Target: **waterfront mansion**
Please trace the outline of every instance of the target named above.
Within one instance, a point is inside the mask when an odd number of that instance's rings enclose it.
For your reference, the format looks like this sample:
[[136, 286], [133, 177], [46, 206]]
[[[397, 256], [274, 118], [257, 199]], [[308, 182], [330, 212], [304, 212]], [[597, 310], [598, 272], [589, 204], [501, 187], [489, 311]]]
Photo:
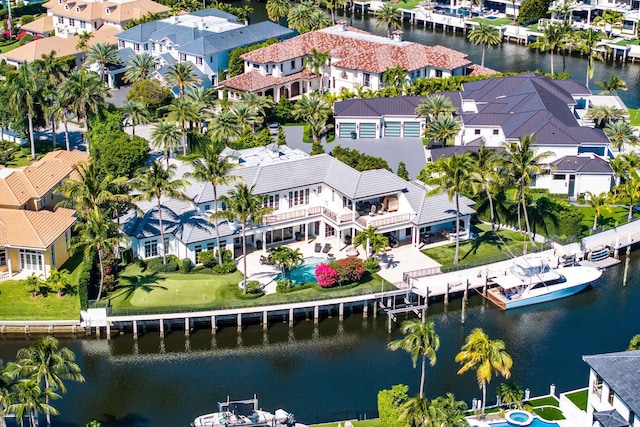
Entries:
[[[423, 243], [455, 239], [455, 203], [450, 201], [446, 194], [428, 195], [431, 189], [418, 181], [405, 181], [386, 169], [359, 172], [327, 154], [311, 156], [284, 146], [270, 146], [237, 151], [226, 149], [223, 153], [231, 161], [240, 165], [231, 172], [262, 197], [264, 206], [274, 209], [260, 224], [251, 224], [246, 231], [248, 244], [265, 250], [268, 245], [298, 240], [313, 241], [316, 247], [322, 246], [328, 252], [344, 248], [355, 234], [370, 226], [400, 242], [409, 243], [416, 247]], [[186, 191], [191, 201], [162, 200], [162, 214], [165, 242], [161, 242], [158, 217], [157, 202], [140, 203], [139, 208], [123, 218], [124, 228], [135, 256], [145, 259], [160, 256], [164, 253], [176, 255], [179, 259], [190, 258], [195, 265], [200, 251], [215, 248], [215, 227], [219, 227], [221, 246], [233, 250], [241, 246], [241, 230], [239, 224], [225, 221], [211, 222], [208, 217], [213, 209], [213, 189], [210, 183], [192, 180]], [[470, 217], [474, 212], [471, 199], [462, 196], [460, 206], [460, 238], [470, 238]], [[236, 184], [217, 187], [218, 196], [227, 194]], [[180, 176], [189, 171], [190, 167], [183, 164], [178, 169]], [[219, 209], [225, 209], [224, 204], [219, 202]]]

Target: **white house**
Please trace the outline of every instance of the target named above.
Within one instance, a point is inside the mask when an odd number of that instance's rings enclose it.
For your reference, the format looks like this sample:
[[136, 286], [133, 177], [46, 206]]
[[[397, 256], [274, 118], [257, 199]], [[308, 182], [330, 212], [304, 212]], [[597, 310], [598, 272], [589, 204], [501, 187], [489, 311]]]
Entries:
[[583, 360], [590, 366], [588, 393], [587, 411], [593, 427], [640, 427], [640, 369], [640, 351], [626, 351], [613, 353], [583, 356]]
[[613, 169], [608, 161], [592, 153], [584, 153], [577, 156], [565, 156], [551, 162], [551, 169], [549, 173], [544, 175], [538, 176], [532, 184], [533, 187], [540, 188], [546, 188], [553, 194], [562, 194], [567, 195], [570, 200], [576, 200], [578, 196], [587, 192], [597, 195], [601, 193], [608, 193], [615, 183]]

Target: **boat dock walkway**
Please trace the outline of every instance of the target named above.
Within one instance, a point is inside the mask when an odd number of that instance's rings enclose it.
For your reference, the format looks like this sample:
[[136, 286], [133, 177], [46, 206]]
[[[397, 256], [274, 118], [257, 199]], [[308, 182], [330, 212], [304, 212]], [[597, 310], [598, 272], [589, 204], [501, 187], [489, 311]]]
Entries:
[[619, 254], [619, 250], [623, 248], [630, 248], [631, 245], [640, 242], [640, 221], [636, 220], [620, 226], [583, 238], [581, 242], [581, 250], [588, 252], [605, 247], [609, 247], [613, 252], [615, 259]]

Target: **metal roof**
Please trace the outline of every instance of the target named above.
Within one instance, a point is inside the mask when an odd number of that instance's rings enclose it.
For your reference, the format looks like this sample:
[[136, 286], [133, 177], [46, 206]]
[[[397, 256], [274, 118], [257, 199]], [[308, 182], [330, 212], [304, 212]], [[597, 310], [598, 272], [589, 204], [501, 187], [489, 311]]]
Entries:
[[554, 172], [564, 172], [564, 171], [585, 173], [604, 174], [613, 174], [613, 170], [609, 162], [602, 158], [593, 154], [587, 154], [589, 155], [569, 156], [565, 156], [552, 162], [552, 164], [555, 168]]
[[[361, 99], [352, 99], [335, 103], [334, 108], [334, 117], [338, 118], [351, 117], [375, 117], [390, 116], [415, 117], [415, 109], [427, 96], [402, 96], [398, 97], [379, 98]], [[460, 92], [439, 92], [438, 94], [443, 95], [449, 98], [454, 106], [460, 111], [461, 107], [461, 101]]]
[[[411, 221], [417, 225], [422, 225], [439, 222], [447, 220], [455, 220], [456, 213], [455, 206], [455, 201], [450, 201], [447, 194], [428, 195], [432, 188], [419, 181], [412, 181], [405, 196], [416, 213], [416, 215]], [[475, 214], [476, 211], [471, 207], [476, 203], [464, 196], [460, 196], [460, 216]]]

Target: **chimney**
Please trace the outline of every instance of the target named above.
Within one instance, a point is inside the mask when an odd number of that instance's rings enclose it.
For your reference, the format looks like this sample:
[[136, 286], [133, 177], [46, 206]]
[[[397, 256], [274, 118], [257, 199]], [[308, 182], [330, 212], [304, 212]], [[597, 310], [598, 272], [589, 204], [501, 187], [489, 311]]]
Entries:
[[179, 16], [173, 16], [173, 24], [177, 25], [179, 22]]
[[395, 30], [392, 34], [392, 38], [393, 40], [398, 42], [402, 42], [403, 38], [402, 39], [403, 31], [399, 30]]
[[201, 31], [203, 31], [206, 27], [204, 18], [201, 18], [200, 22], [198, 24], [198, 29]]
[[341, 21], [337, 21], [337, 25], [341, 26], [342, 31], [348, 31], [347, 25], [347, 21], [345, 20], [339, 20]]

